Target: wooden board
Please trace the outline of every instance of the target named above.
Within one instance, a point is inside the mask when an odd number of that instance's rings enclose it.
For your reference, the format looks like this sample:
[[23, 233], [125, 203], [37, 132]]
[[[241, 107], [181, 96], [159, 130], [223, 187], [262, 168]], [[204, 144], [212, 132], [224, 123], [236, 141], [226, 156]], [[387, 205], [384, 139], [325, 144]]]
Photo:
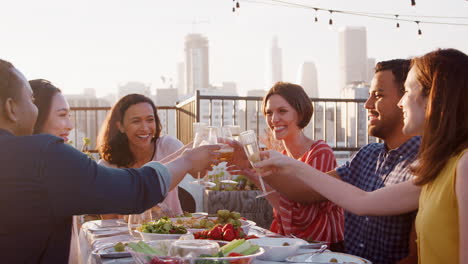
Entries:
[[265, 198], [254, 198], [261, 193], [258, 191], [215, 191], [205, 190], [204, 199], [204, 209], [210, 214], [215, 214], [217, 210], [224, 209], [240, 212], [243, 217], [256, 222], [258, 226], [269, 229], [273, 218], [272, 208]]

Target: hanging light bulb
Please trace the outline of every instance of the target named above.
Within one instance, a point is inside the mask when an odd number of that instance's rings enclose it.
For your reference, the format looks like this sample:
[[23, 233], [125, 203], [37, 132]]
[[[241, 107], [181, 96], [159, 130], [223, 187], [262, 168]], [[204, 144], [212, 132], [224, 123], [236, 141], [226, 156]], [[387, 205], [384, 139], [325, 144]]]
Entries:
[[416, 4], [415, 0], [411, 0], [411, 6], [414, 7], [416, 6]]
[[329, 25], [329, 29], [332, 30], [333, 30], [333, 23], [332, 16], [333, 10], [329, 10], [330, 14]]
[[315, 10], [315, 22], [318, 22], [317, 11], [318, 13], [318, 8], [314, 8]]
[[422, 30], [420, 28], [420, 24], [419, 26], [420, 21], [415, 21], [417, 25], [418, 29], [418, 38], [421, 39], [422, 37]]
[[232, 12], [235, 12], [235, 7], [233, 7], [232, 10]]
[[395, 15], [397, 23], [396, 22], [396, 27], [398, 31], [400, 29], [400, 25], [398, 19], [399, 15]]
[[240, 8], [239, 0], [238, 2], [237, 0], [236, 7], [236, 8]]

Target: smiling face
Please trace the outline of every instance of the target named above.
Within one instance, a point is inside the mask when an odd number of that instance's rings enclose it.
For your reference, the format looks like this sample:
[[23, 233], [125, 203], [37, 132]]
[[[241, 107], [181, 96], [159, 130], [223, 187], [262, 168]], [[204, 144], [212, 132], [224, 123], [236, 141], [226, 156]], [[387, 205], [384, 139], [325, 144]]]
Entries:
[[406, 135], [416, 136], [417, 135], [422, 135], [424, 128], [425, 118], [425, 114], [428, 101], [428, 97], [423, 95], [422, 92], [423, 86], [417, 81], [417, 69], [414, 67], [412, 67], [409, 72], [405, 84], [405, 93], [398, 104], [399, 107], [403, 110], [404, 122], [403, 133]]
[[42, 128], [41, 133], [46, 133], [54, 135], [63, 138], [66, 143], [69, 139], [68, 138], [70, 132], [73, 128], [73, 124], [70, 118], [70, 108], [68, 103], [64, 97], [61, 93], [58, 92], [53, 95], [50, 108], [50, 111], [46, 120]]
[[272, 132], [275, 139], [280, 140], [286, 140], [299, 134], [301, 129], [298, 125], [298, 114], [296, 110], [280, 95], [274, 94], [269, 97], [266, 104], [265, 110], [267, 123]]
[[151, 143], [155, 135], [156, 131], [156, 123], [153, 109], [150, 103], [142, 102], [130, 106], [125, 113], [123, 119], [122, 123], [119, 122], [117, 123], [119, 130], [127, 136], [130, 147], [135, 148], [143, 148], [148, 147]]
[[365, 107], [368, 111], [368, 131], [370, 135], [380, 138], [384, 140], [389, 140], [393, 137], [401, 136], [401, 130], [403, 126], [402, 110], [398, 108], [397, 104], [401, 98], [401, 95], [399, 91], [399, 87], [395, 81], [391, 70], [378, 71], [372, 80], [368, 98], [365, 104]]

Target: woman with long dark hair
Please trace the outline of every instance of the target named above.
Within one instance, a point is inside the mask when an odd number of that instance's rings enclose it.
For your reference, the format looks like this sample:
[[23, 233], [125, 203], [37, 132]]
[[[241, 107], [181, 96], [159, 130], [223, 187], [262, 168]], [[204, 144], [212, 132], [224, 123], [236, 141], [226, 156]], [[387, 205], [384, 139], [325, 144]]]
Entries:
[[[102, 159], [99, 163], [108, 166], [122, 168], [138, 168], [150, 161], [160, 161], [171, 154], [180, 149], [183, 145], [180, 141], [170, 136], [161, 136], [162, 126], [157, 111], [156, 107], [151, 99], [141, 94], [130, 94], [120, 99], [112, 108], [108, 116], [101, 129], [98, 139], [98, 149]], [[181, 215], [182, 213], [177, 188], [169, 192], [165, 200], [153, 209], [161, 211], [157, 212], [172, 216]], [[117, 215], [108, 215], [104, 218], [113, 218]]]

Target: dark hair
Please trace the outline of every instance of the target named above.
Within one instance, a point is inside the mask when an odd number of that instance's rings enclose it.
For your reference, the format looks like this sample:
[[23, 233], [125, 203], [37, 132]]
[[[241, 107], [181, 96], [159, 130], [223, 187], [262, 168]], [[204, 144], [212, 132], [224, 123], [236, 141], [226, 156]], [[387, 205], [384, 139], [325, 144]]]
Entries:
[[416, 77], [422, 88], [422, 96], [428, 97], [428, 104], [426, 110], [426, 117], [421, 145], [419, 151], [419, 163], [412, 167], [412, 170], [417, 177], [415, 183], [418, 185], [423, 185], [430, 182], [436, 178], [444, 167], [449, 159], [462, 151], [468, 147], [468, 103], [466, 103], [468, 87], [468, 56], [460, 51], [453, 49], [440, 49], [412, 59], [412, 66], [416, 71]]
[[12, 77], [13, 78], [11, 70], [15, 67], [9, 62], [1, 59], [0, 60], [0, 100], [3, 104], [8, 98], [16, 98], [18, 94], [19, 89], [14, 89], [14, 85], [11, 84]]
[[390, 70], [391, 70], [392, 74], [393, 74], [395, 83], [398, 85], [399, 89], [400, 95], [404, 95], [404, 84], [407, 77], [408, 71], [409, 73], [410, 65], [411, 61], [406, 59], [393, 59], [395, 60], [382, 61], [377, 63], [375, 67], [375, 73], [377, 73], [381, 71]]
[[130, 106], [140, 103], [149, 103], [153, 108], [156, 126], [156, 130], [152, 142], [158, 139], [162, 130], [162, 126], [158, 116], [156, 106], [150, 98], [140, 94], [129, 94], [120, 99], [112, 108], [107, 117], [100, 131], [98, 139], [98, 149], [102, 158], [110, 163], [118, 166], [119, 167], [129, 167], [136, 161], [130, 150], [127, 136], [125, 134], [121, 133], [117, 126], [117, 122], [123, 123], [123, 119], [126, 112]]
[[269, 97], [276, 94], [282, 97], [295, 109], [298, 114], [299, 120], [297, 125], [301, 128], [306, 127], [310, 121], [313, 114], [313, 107], [310, 99], [302, 87], [298, 85], [292, 83], [284, 82], [277, 82], [267, 93], [263, 99], [262, 108], [263, 114], [266, 115], [266, 105]]
[[41, 133], [43, 127], [50, 113], [52, 101], [53, 96], [58, 93], [61, 93], [61, 90], [55, 86], [49, 81], [44, 79], [36, 79], [34, 80], [30, 80], [29, 83], [33, 92], [34, 98], [34, 103], [38, 109], [38, 117], [36, 123], [34, 127], [33, 134], [37, 134]]

